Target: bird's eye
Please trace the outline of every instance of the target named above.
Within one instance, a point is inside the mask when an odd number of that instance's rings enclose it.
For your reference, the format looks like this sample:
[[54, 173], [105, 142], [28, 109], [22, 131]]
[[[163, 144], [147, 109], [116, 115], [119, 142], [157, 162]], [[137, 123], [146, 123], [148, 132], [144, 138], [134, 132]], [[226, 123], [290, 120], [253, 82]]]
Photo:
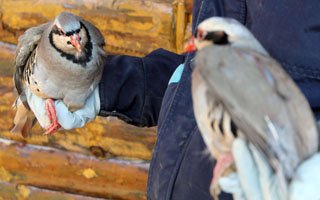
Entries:
[[64, 30], [63, 32], [61, 29], [57, 29], [59, 30], [59, 35], [61, 35], [65, 36]]
[[66, 44], [71, 45], [71, 42], [69, 41], [66, 42], [68, 43]]
[[198, 29], [196, 34], [196, 38], [199, 40], [201, 40], [205, 39], [206, 35], [206, 32], [201, 29]]
[[56, 25], [55, 24], [52, 28], [53, 33], [54, 33], [61, 36], [65, 36], [65, 34], [63, 30]]

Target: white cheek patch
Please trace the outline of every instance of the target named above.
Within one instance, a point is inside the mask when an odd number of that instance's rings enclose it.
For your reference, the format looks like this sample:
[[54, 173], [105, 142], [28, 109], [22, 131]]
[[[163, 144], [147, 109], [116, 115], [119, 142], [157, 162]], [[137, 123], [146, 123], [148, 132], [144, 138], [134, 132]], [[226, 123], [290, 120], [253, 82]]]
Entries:
[[67, 44], [70, 43], [70, 38], [69, 36], [65, 36], [54, 34], [53, 35], [53, 42], [56, 47], [62, 51], [68, 53], [74, 54], [76, 51], [76, 50], [71, 44]]
[[53, 41], [56, 46], [61, 49], [62, 49], [68, 45], [67, 42], [71, 40], [70, 39], [69, 37], [55, 34], [53, 34]]

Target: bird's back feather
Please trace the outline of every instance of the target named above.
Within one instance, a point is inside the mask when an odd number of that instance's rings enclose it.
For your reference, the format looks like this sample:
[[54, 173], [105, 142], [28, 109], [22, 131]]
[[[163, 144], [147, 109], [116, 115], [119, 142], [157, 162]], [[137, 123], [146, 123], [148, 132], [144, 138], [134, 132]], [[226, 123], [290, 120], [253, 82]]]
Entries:
[[294, 174], [296, 167], [305, 159], [318, 150], [318, 137], [316, 125], [309, 104], [295, 84], [276, 61], [271, 58], [252, 51], [223, 46], [218, 47], [212, 46], [204, 49], [198, 52], [196, 58], [196, 70], [203, 78], [210, 92], [207, 98], [220, 102], [230, 114], [237, 127], [243, 133], [245, 138], [258, 148], [266, 157], [274, 170], [280, 165], [283, 167], [286, 178], [290, 179]]
[[[24, 95], [23, 91], [24, 89], [24, 84], [26, 68], [27, 68], [31, 67], [32, 61], [30, 61], [30, 59], [34, 59], [35, 54], [35, 50], [39, 42], [44, 31], [49, 27], [50, 23], [51, 22], [49, 22], [36, 27], [33, 27], [27, 30], [24, 34], [19, 37], [19, 41], [16, 52], [15, 57], [15, 67], [14, 80], [15, 86], [19, 95]], [[28, 107], [25, 100], [23, 103], [26, 107]], [[25, 98], [22, 98], [23, 101]]]

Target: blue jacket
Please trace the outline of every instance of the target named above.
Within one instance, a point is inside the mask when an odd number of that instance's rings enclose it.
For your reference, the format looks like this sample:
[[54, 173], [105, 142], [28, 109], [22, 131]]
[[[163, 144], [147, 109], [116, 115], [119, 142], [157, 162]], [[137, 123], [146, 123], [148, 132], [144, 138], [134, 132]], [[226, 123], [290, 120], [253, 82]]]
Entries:
[[[99, 115], [106, 116], [116, 116], [131, 124], [139, 126], [153, 126], [158, 125], [158, 136], [151, 163], [149, 173], [147, 195], [148, 199], [157, 200], [167, 199], [198, 200], [212, 199], [209, 193], [209, 189], [214, 161], [205, 152], [205, 147], [195, 121], [192, 107], [191, 92], [191, 79], [193, 54], [179, 55], [159, 49], [142, 58], [127, 56], [109, 56], [100, 85], [101, 110]], [[296, 82], [306, 96], [316, 114], [320, 107], [320, 92], [317, 92], [320, 82], [320, 0], [288, 0], [284, 1], [268, 0], [194, 0], [193, 22], [193, 29], [203, 20], [212, 16], [223, 16], [235, 18], [247, 26], [272, 56], [277, 59]], [[220, 199], [232, 199], [230, 195], [222, 194]]]

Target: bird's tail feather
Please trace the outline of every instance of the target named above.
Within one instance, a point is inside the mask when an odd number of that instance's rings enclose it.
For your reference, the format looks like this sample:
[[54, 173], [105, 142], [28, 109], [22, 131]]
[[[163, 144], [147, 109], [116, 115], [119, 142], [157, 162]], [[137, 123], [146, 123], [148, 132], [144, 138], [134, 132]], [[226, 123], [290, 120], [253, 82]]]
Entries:
[[273, 190], [269, 190], [272, 191], [276, 191], [278, 192], [277, 196], [278, 194], [279, 199], [289, 199], [288, 186], [288, 185], [290, 181], [289, 179], [288, 181], [285, 175], [284, 169], [280, 163], [278, 163], [277, 166], [277, 168], [275, 172], [275, 183], [270, 185], [273, 186]]
[[34, 125], [35, 125], [36, 121], [36, 119], [32, 111], [26, 108], [20, 99], [21, 98], [17, 98], [17, 99], [15, 102], [14, 106], [16, 109], [16, 114], [14, 118], [14, 126], [11, 130], [12, 133], [20, 133], [23, 137], [27, 137], [31, 135], [31, 130]]

